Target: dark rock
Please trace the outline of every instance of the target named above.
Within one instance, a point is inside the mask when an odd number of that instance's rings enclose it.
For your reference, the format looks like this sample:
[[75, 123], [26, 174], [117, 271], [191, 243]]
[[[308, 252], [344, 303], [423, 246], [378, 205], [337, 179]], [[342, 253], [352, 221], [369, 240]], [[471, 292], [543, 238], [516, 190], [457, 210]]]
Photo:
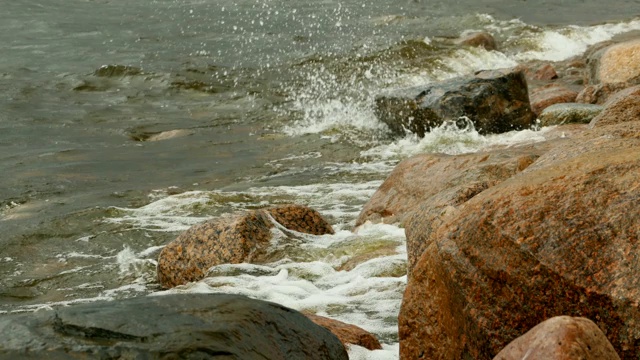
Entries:
[[280, 305], [236, 295], [216, 294], [190, 294], [184, 295], [150, 296], [119, 301], [83, 304], [51, 310], [41, 310], [31, 314], [3, 315], [0, 319], [0, 327], [3, 335], [0, 339], [0, 359], [21, 359], [30, 357], [36, 359], [254, 359], [349, 359], [345, 349], [336, 337], [324, 328], [315, 324], [301, 313]]
[[586, 318], [563, 316], [558, 316], [547, 320], [537, 325], [526, 333], [508, 344], [493, 360], [517, 360], [526, 359], [565, 360], [581, 359], [586, 360], [619, 360], [619, 357], [606, 337], [594, 322]]
[[534, 113], [538, 116], [545, 108], [558, 103], [574, 103], [578, 93], [562, 85], [556, 84], [550, 84], [531, 91], [531, 107]]
[[268, 260], [268, 251], [272, 235], [271, 229], [275, 226], [272, 218], [286, 229], [317, 235], [333, 233], [333, 228], [314, 210], [300, 205], [287, 205], [262, 210], [250, 211], [245, 213], [221, 217], [193, 226], [164, 248], [159, 255], [157, 271], [160, 284], [165, 287], [172, 287], [202, 279], [210, 267], [222, 264], [233, 264], [245, 262], [258, 263]]
[[640, 122], [635, 121], [594, 129], [562, 141], [522, 172], [480, 193], [449, 214], [444, 215], [441, 226], [432, 232], [428, 221], [407, 223], [408, 242], [425, 243], [425, 250], [410, 274], [399, 317], [400, 350], [402, 359], [416, 359], [423, 355], [439, 359], [490, 359], [514, 339], [548, 318], [563, 315], [587, 317], [594, 320], [623, 359], [638, 359], [640, 352], [640, 256], [638, 249], [640, 233]]
[[372, 350], [382, 349], [381, 344], [375, 336], [367, 331], [357, 326], [349, 324], [336, 320], [312, 314], [305, 314], [308, 318], [318, 325], [323, 327], [330, 331], [346, 346], [349, 344], [357, 345]]
[[591, 104], [567, 103], [560, 103], [549, 106], [543, 110], [538, 119], [541, 126], [548, 126], [575, 123], [588, 123], [602, 111], [603, 107], [599, 105]]
[[530, 128], [533, 124], [535, 117], [530, 108], [526, 80], [522, 71], [497, 70], [493, 71], [482, 71], [473, 76], [461, 77], [422, 87], [402, 90], [395, 94], [376, 98], [376, 113], [379, 119], [388, 125], [394, 133], [403, 136], [409, 131], [422, 137], [432, 128], [440, 126], [443, 122], [451, 120], [455, 121], [464, 116], [470, 118], [476, 128], [481, 134], [505, 132]]

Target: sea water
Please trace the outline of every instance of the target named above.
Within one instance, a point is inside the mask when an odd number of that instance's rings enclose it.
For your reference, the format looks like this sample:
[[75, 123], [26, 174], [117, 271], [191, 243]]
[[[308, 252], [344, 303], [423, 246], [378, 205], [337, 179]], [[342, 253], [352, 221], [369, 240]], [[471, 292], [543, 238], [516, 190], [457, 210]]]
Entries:
[[[532, 129], [498, 135], [481, 136], [471, 127], [441, 126], [420, 139], [411, 134], [395, 139], [373, 113], [373, 98], [395, 89], [426, 84], [483, 69], [510, 67], [531, 60], [557, 61], [581, 54], [588, 46], [619, 34], [640, 29], [640, 21], [632, 16], [640, 11], [640, 4], [630, 1], [561, 3], [489, 1], [478, 2], [410, 1], [387, 2], [323, 1], [149, 1], [32, 0], [0, 4], [0, 241], [0, 313], [23, 312], [84, 302], [173, 293], [218, 292], [242, 294], [355, 324], [377, 335], [384, 348], [375, 352], [354, 346], [349, 349], [352, 359], [394, 359], [398, 357], [397, 318], [406, 281], [405, 231], [398, 225], [369, 224], [353, 229], [359, 211], [400, 160], [425, 152], [456, 154], [479, 151], [495, 145], [510, 146], [543, 140], [546, 129]], [[190, 226], [223, 214], [285, 203], [305, 204], [321, 212], [337, 230], [335, 235], [316, 236], [297, 234], [293, 243], [275, 229], [273, 246], [280, 259], [270, 264], [221, 265], [210, 269], [206, 279], [169, 290], [161, 289], [155, 275], [156, 258], [164, 245]], [[498, 51], [452, 46], [450, 39], [480, 29], [495, 35], [499, 45]]]

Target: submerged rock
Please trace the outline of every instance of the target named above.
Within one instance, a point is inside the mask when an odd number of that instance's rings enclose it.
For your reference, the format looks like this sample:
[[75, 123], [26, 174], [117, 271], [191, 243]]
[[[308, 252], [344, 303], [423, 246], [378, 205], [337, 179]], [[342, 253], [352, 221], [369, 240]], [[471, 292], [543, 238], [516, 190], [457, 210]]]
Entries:
[[120, 77], [140, 75], [144, 73], [142, 71], [140, 68], [131, 66], [123, 65], [103, 65], [93, 73], [94, 76], [101, 77]]
[[496, 50], [497, 48], [496, 42], [494, 37], [490, 34], [486, 32], [472, 32], [461, 35], [457, 40], [456, 38], [455, 43], [459, 45], [465, 45], [475, 47], [481, 47], [487, 50]]
[[300, 205], [285, 205], [267, 209], [251, 211], [239, 214], [218, 218], [193, 226], [164, 248], [159, 255], [157, 271], [159, 283], [167, 288], [202, 279], [210, 267], [228, 263], [233, 264], [245, 262], [260, 262], [265, 260], [269, 254], [267, 253], [272, 235], [271, 229], [276, 225], [272, 219], [286, 229], [304, 233], [319, 235], [333, 233], [332, 227], [314, 210]]
[[493, 360], [501, 360], [543, 359], [548, 360], [571, 360], [575, 359], [590, 360], [616, 360], [620, 359], [610, 342], [596, 324], [586, 318], [563, 316], [558, 316], [547, 320], [537, 325], [526, 333], [508, 344]]
[[301, 313], [280, 305], [237, 295], [215, 294], [185, 294], [175, 295], [141, 297], [119, 301], [92, 303], [60, 308], [55, 310], [41, 310], [34, 313], [1, 316], [0, 323], [3, 335], [0, 339], [0, 358], [17, 359], [28, 357], [35, 359], [67, 359], [71, 358], [102, 359], [330, 359], [349, 359], [345, 348], [333, 334], [324, 328], [315, 324]]
[[526, 80], [522, 71], [503, 70], [481, 71], [473, 76], [461, 77], [426, 86], [401, 90], [391, 95], [378, 97], [376, 101], [376, 114], [380, 120], [387, 124], [394, 133], [404, 136], [409, 131], [422, 137], [432, 128], [439, 126], [446, 121], [455, 121], [462, 117], [468, 117], [481, 134], [506, 132], [531, 128], [535, 117], [530, 108]]
[[548, 126], [575, 123], [588, 123], [602, 111], [603, 107], [599, 105], [591, 104], [567, 103], [560, 103], [549, 106], [543, 110], [538, 119], [541, 126]]
[[336, 320], [312, 314], [304, 314], [311, 320], [318, 325], [327, 329], [333, 333], [346, 346], [349, 344], [357, 345], [372, 350], [382, 349], [381, 344], [375, 336], [367, 331], [357, 326], [349, 324]]
[[547, 318], [562, 315], [580, 316], [594, 319], [623, 359], [637, 359], [640, 354], [640, 333], [636, 330], [640, 319], [640, 256], [636, 248], [640, 237], [640, 121], [593, 129], [559, 143], [524, 171], [480, 193], [453, 212], [444, 215], [441, 226], [434, 231], [420, 231], [425, 224], [415, 221], [407, 224], [408, 242], [424, 243], [426, 248], [410, 274], [399, 317], [401, 359], [416, 359], [423, 355], [440, 359], [490, 359], [511, 341]]

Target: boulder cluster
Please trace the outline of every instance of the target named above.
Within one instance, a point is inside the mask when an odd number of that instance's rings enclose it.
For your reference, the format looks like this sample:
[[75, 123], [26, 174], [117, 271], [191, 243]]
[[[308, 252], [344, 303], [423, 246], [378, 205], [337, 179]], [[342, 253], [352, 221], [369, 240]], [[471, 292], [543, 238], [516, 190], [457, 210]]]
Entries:
[[[487, 71], [381, 97], [376, 101], [378, 116], [397, 134], [412, 132], [420, 136], [444, 122], [468, 118], [482, 134], [558, 124], [556, 128], [542, 133], [546, 141], [519, 146], [499, 147], [483, 152], [463, 155], [421, 154], [400, 162], [361, 211], [355, 227], [368, 222], [398, 223], [406, 230], [408, 256], [407, 284], [398, 321], [401, 359], [640, 359], [640, 58], [640, 39], [623, 39], [594, 46], [582, 57], [554, 64], [526, 64], [514, 69]], [[1, 317], [0, 358], [134, 358], [305, 359], [348, 359], [345, 345], [354, 344], [373, 350], [382, 348], [375, 336], [356, 326], [312, 314], [303, 314], [276, 304], [233, 295], [215, 294], [205, 295], [183, 294], [90, 304]], [[203, 279], [212, 266], [241, 262], [262, 263], [274, 261], [275, 228], [292, 239], [309, 234], [333, 234], [332, 226], [315, 210], [299, 205], [285, 205], [223, 216], [194, 226], [165, 247], [159, 255], [157, 270], [159, 285], [169, 288]], [[495, 41], [486, 33], [465, 35], [457, 44], [495, 49]]]

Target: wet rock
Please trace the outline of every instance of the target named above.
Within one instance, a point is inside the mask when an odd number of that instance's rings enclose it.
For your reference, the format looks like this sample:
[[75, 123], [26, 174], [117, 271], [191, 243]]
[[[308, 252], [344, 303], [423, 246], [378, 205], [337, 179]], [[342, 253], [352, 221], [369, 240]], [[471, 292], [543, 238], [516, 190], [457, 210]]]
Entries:
[[541, 126], [548, 126], [572, 123], [588, 123], [603, 110], [603, 106], [592, 104], [566, 103], [560, 103], [549, 106], [543, 110], [538, 119]]
[[610, 83], [605, 84], [589, 85], [580, 91], [577, 96], [575, 102], [579, 103], [596, 104], [604, 104], [610, 96], [614, 94], [619, 91], [632, 86], [631, 84], [627, 83], [618, 83], [614, 84]]
[[183, 129], [177, 129], [175, 130], [163, 131], [163, 132], [152, 134], [145, 140], [151, 142], [167, 140], [176, 138], [181, 137], [192, 135], [193, 133], [192, 131]]
[[277, 207], [221, 217], [193, 226], [164, 248], [159, 256], [157, 269], [158, 279], [161, 285], [168, 288], [202, 279], [210, 267], [228, 263], [233, 264], [245, 262], [258, 263], [268, 258], [268, 250], [272, 236], [271, 230], [275, 225], [272, 219], [276, 220], [281, 226], [289, 230], [318, 235], [322, 234], [333, 233], [333, 228], [314, 210], [300, 205], [287, 205]]
[[590, 320], [585, 318], [564, 316], [558, 316], [545, 321], [538, 325], [510, 343], [497, 356], [493, 360], [520, 360], [525, 358], [532, 359], [565, 360], [581, 359], [586, 360], [615, 360], [620, 359], [613, 347], [599, 328]]
[[461, 77], [426, 86], [401, 90], [391, 95], [378, 97], [376, 101], [376, 115], [397, 135], [404, 136], [409, 131], [422, 137], [432, 128], [439, 126], [444, 122], [451, 120], [455, 121], [462, 117], [468, 117], [480, 134], [499, 133], [530, 128], [535, 117], [530, 108], [526, 82], [524, 75], [521, 71], [501, 70], [479, 72], [473, 76]]
[[481, 47], [487, 50], [496, 50], [497, 48], [496, 42], [493, 36], [486, 32], [472, 32], [470, 33], [464, 34], [459, 38], [455, 40], [455, 43], [459, 45], [465, 45], [475, 47]]
[[[537, 159], [546, 149], [544, 144], [513, 149], [456, 156], [437, 154], [423, 154], [415, 156], [398, 164], [390, 175], [363, 208], [356, 222], [356, 227], [367, 221], [393, 223], [406, 223], [413, 212], [420, 210], [421, 218], [415, 220], [421, 222], [431, 229], [436, 229], [441, 215], [448, 211], [454, 211], [456, 207], [464, 203], [478, 194], [523, 170]], [[424, 249], [424, 243], [407, 241], [407, 250], [410, 270]], [[420, 231], [426, 231], [423, 227]]]
[[357, 326], [349, 324], [336, 320], [312, 314], [304, 314], [316, 324], [325, 328], [335, 335], [346, 346], [349, 344], [357, 345], [372, 350], [382, 349], [381, 344], [375, 336], [367, 331]]
[[557, 79], [558, 75], [553, 65], [549, 64], [545, 64], [536, 70], [537, 71], [533, 74], [533, 78], [537, 80], [550, 80]]
[[574, 103], [578, 93], [562, 85], [556, 84], [550, 84], [548, 85], [534, 89], [531, 93], [530, 100], [531, 98], [531, 107], [534, 113], [538, 116], [545, 108], [558, 103]]
[[589, 78], [590, 84], [607, 83], [617, 83], [628, 82], [637, 83], [640, 79], [640, 39], [635, 39], [611, 45], [596, 51], [588, 57], [589, 72]]
[[408, 241], [425, 242], [425, 250], [410, 274], [399, 317], [400, 350], [402, 359], [416, 359], [426, 355], [440, 359], [490, 359], [514, 339], [549, 317], [564, 315], [585, 317], [594, 320], [623, 359], [637, 359], [640, 354], [640, 334], [637, 329], [640, 318], [640, 253], [636, 250], [640, 236], [640, 122], [636, 121], [593, 129], [561, 141], [522, 172], [482, 192], [442, 219], [443, 225], [430, 232], [428, 223], [412, 222], [407, 224]]
[[185, 294], [175, 295], [142, 297], [118, 301], [83, 304], [51, 310], [41, 310], [35, 313], [3, 316], [0, 320], [3, 335], [0, 339], [0, 359], [20, 359], [28, 355], [35, 359], [51, 358], [122, 359], [342, 359], [349, 359], [345, 349], [336, 337], [324, 328], [315, 324], [301, 313], [280, 305], [236, 295], [216, 294]]
[[143, 74], [142, 70], [139, 68], [130, 66], [122, 65], [103, 65], [93, 73], [94, 76], [101, 77], [118, 77], [133, 76]]
[[599, 126], [604, 126], [624, 122], [640, 120], [640, 86], [635, 86], [619, 92], [610, 97], [608, 101], [604, 105], [604, 110], [590, 122], [590, 127]]

